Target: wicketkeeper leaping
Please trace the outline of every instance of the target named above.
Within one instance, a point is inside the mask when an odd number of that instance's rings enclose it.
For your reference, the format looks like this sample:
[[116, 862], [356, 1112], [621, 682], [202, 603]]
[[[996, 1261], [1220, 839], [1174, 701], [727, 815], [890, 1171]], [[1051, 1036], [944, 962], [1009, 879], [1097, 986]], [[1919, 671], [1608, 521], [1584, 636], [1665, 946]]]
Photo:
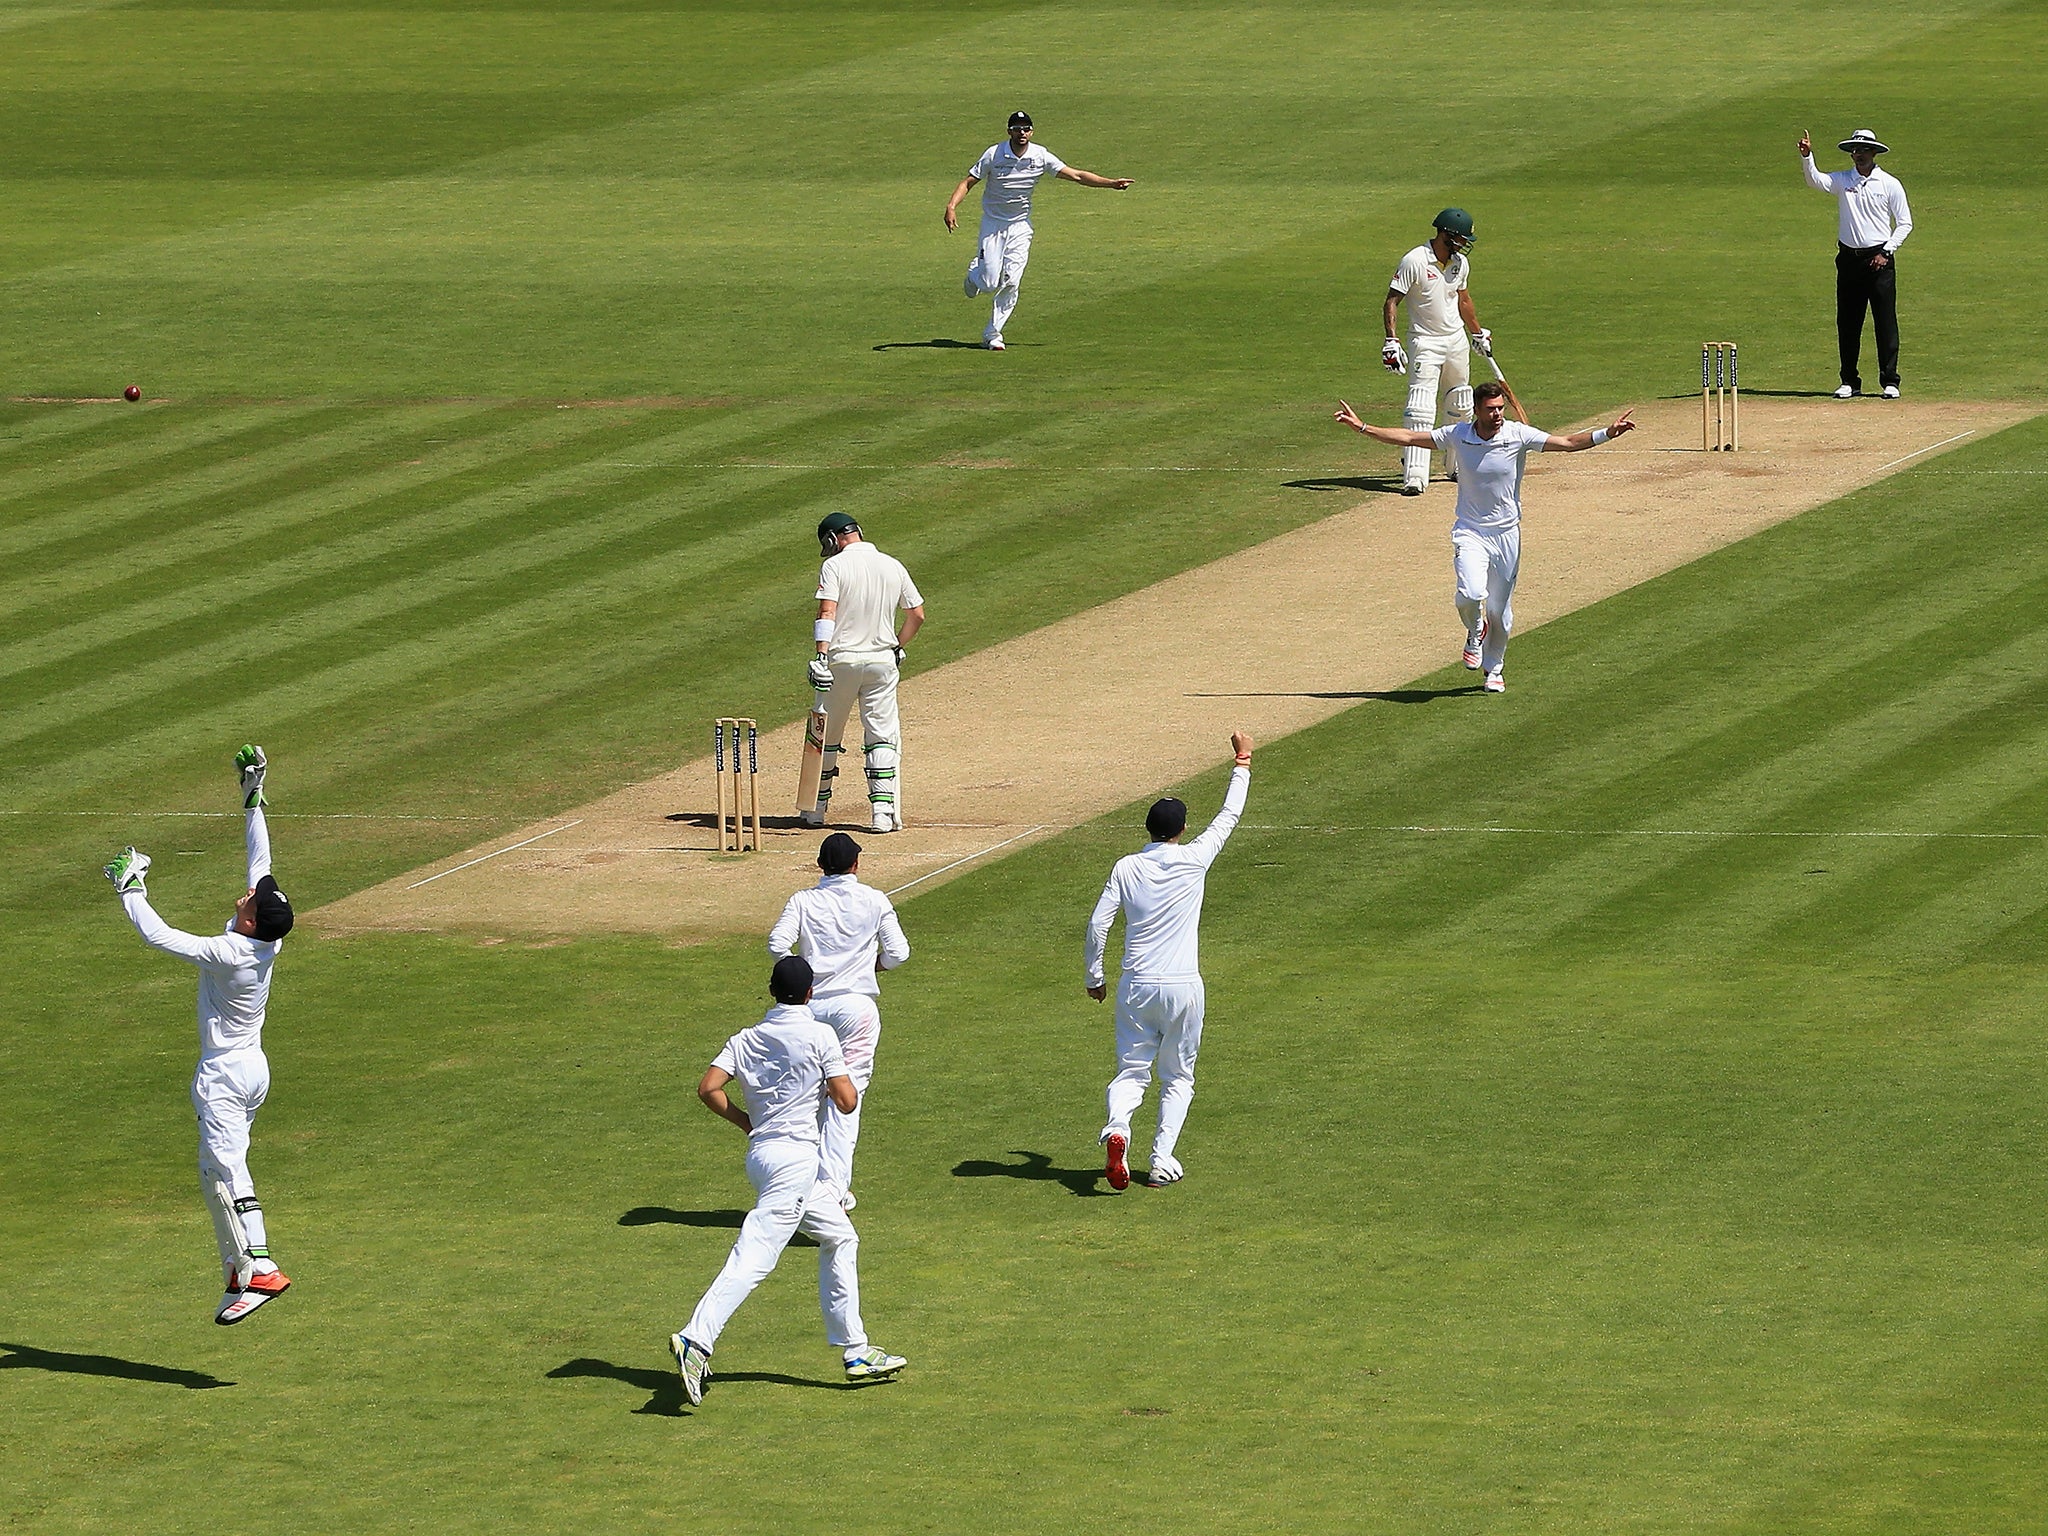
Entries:
[[[1407, 252], [1396, 269], [1383, 303], [1384, 367], [1409, 376], [1403, 426], [1414, 432], [1435, 428], [1440, 397], [1453, 421], [1473, 420], [1469, 348], [1474, 345], [1491, 356], [1491, 333], [1479, 324], [1469, 290], [1467, 253], [1476, 240], [1472, 217], [1461, 208], [1445, 208], [1435, 217], [1433, 239]], [[1422, 494], [1429, 480], [1430, 449], [1406, 448], [1402, 458], [1404, 495]], [[1405, 299], [1409, 318], [1408, 345], [1405, 352], [1396, 336], [1396, 309]], [[1446, 474], [1457, 479], [1456, 458], [1446, 455]]]
[[836, 785], [845, 729], [857, 703], [861, 714], [871, 831], [885, 834], [900, 827], [898, 788], [901, 737], [896, 692], [902, 654], [924, 621], [924, 601], [903, 565], [864, 541], [859, 525], [846, 513], [832, 513], [817, 526], [823, 560], [817, 588], [818, 614], [814, 627], [815, 654], [808, 668], [809, 682], [821, 694], [812, 722], [798, 807], [805, 826], [824, 826]]
[[245, 745], [235, 758], [244, 803], [248, 885], [223, 933], [205, 938], [170, 927], [150, 906], [144, 885], [151, 858], [130, 846], [104, 867], [128, 917], [149, 946], [193, 963], [199, 972], [198, 1018], [202, 1051], [190, 1091], [199, 1126], [199, 1165], [203, 1193], [213, 1220], [226, 1287], [215, 1321], [233, 1325], [291, 1285], [270, 1256], [264, 1219], [246, 1163], [253, 1121], [270, 1085], [270, 1068], [261, 1040], [273, 967], [283, 939], [293, 925], [292, 907], [272, 876], [263, 787], [267, 764], [261, 748]]

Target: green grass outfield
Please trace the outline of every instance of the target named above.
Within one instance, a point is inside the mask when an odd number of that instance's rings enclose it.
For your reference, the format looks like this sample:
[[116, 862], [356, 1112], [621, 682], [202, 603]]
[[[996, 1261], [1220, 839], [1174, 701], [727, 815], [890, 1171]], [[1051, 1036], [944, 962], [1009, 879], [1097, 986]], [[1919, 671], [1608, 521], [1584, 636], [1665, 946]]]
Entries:
[[[2041, 399], [2048, 377], [2009, 294], [2042, 202], [2030, 157], [2038, 8], [1953, 4], [1832, 22], [1755, 3], [1696, 13], [1536, 6], [1422, 39], [1392, 7], [822, 7], [0, 5], [0, 395], [94, 397], [139, 381], [161, 405], [0, 407], [0, 1041], [0, 1519], [16, 1530], [767, 1529], [1981, 1532], [2038, 1529], [2047, 1502], [2043, 1082], [2047, 424], [2022, 426], [1518, 640], [1515, 693], [1368, 705], [1262, 752], [1251, 815], [1218, 872], [1207, 926], [1212, 1022], [1180, 1189], [1088, 1196], [1109, 1020], [1079, 995], [1079, 928], [1130, 811], [907, 902], [915, 961], [896, 985], [861, 1164], [866, 1310], [876, 1338], [916, 1362], [899, 1384], [839, 1392], [800, 1251], [734, 1321], [705, 1410], [679, 1417], [663, 1344], [718, 1265], [747, 1197], [737, 1138], [690, 1099], [702, 1062], [760, 1003], [759, 946], [302, 939], [289, 947], [269, 1039], [277, 1079], [252, 1160], [295, 1291], [238, 1330], [213, 1328], [210, 1235], [190, 1165], [191, 973], [135, 942], [94, 871], [131, 838], [158, 855], [152, 894], [173, 922], [215, 924], [239, 875], [227, 760], [245, 738], [273, 749], [280, 867], [310, 906], [677, 761], [720, 709], [793, 717], [814, 520], [845, 505], [909, 560], [932, 599], [929, 666], [1325, 514], [1365, 460], [1326, 424], [1328, 396], [1392, 405], [1373, 358], [1385, 273], [1446, 201], [1475, 210], [1481, 310], [1540, 420], [1686, 390], [1693, 342], [1736, 335], [1756, 389], [1830, 387], [1829, 206], [1799, 185], [1791, 140], [1878, 127], [1921, 219], [1901, 274], [1910, 391]], [[1074, 164], [1140, 179], [1128, 196], [1052, 188], [1009, 354], [890, 344], [978, 334], [938, 210], [1015, 103]]]

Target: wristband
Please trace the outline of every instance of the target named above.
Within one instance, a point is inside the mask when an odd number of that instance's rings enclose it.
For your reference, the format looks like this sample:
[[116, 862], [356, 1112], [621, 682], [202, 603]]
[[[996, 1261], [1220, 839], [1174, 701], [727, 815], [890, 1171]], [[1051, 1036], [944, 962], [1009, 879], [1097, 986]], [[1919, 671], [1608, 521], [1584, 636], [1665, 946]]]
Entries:
[[1610, 440], [1611, 434], [1607, 428], [1602, 428], [1591, 431], [1591, 446], [1599, 446]]
[[814, 642], [822, 643], [829, 642], [833, 637], [836, 626], [836, 619], [819, 618], [814, 623]]
[[1249, 754], [1237, 756], [1235, 760], [1236, 765], [1248, 767], [1251, 762], [1251, 758]]

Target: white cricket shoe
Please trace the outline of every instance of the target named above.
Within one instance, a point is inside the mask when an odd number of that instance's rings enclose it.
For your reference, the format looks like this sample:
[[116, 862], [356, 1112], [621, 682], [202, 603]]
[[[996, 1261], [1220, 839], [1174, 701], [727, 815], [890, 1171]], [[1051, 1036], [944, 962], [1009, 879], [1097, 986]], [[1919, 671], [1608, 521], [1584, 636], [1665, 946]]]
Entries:
[[872, 809], [870, 831], [876, 834], [885, 834], [899, 830], [893, 810], [879, 807]]
[[985, 348], [993, 352], [1001, 352], [1006, 350], [1005, 344], [1002, 338], [1000, 336], [986, 339], [984, 343]]
[[1154, 1188], [1160, 1188], [1181, 1180], [1184, 1176], [1184, 1168], [1172, 1155], [1155, 1152], [1145, 1180], [1147, 1185]]
[[847, 1190], [839, 1195], [838, 1202], [841, 1211], [850, 1212], [857, 1207], [857, 1199], [851, 1191]]
[[1426, 482], [1411, 480], [1404, 480], [1401, 493], [1405, 496], [1418, 496], [1423, 494], [1426, 488]]
[[1482, 647], [1489, 627], [1487, 620], [1483, 614], [1478, 622], [1469, 634], [1462, 655], [1462, 663], [1467, 670], [1478, 670], [1482, 663]]
[[1844, 400], [1856, 397], [1860, 391], [1849, 385], [1843, 384], [1834, 391], [1834, 399]]
[[825, 816], [822, 810], [814, 809], [799, 812], [799, 822], [802, 827], [813, 829], [822, 828], [825, 824]]
[[870, 1345], [845, 1357], [844, 1367], [847, 1380], [856, 1382], [886, 1379], [895, 1375], [908, 1366], [907, 1358], [891, 1354], [877, 1347]]
[[670, 1345], [681, 1379], [685, 1395], [692, 1406], [700, 1405], [711, 1374], [709, 1367], [710, 1353], [678, 1332], [671, 1335]]
[[1496, 667], [1486, 672], [1483, 683], [1484, 690], [1489, 693], [1499, 694], [1505, 692], [1504, 669], [1500, 667]]
[[245, 1319], [257, 1309], [289, 1289], [292, 1282], [278, 1270], [252, 1275], [238, 1289], [230, 1286], [216, 1315], [216, 1323], [225, 1326], [231, 1326]]
[[1881, 397], [1890, 400], [1900, 399], [1900, 388], [1896, 385], [1885, 385], [1881, 391]]

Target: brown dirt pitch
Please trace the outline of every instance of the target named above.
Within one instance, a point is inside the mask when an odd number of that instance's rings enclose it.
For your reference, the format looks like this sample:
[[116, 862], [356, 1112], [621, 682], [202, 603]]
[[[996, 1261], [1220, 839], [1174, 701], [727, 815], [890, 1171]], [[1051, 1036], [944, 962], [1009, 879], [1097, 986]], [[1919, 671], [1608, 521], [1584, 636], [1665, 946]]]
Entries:
[[[1324, 520], [909, 680], [903, 688], [905, 831], [866, 838], [857, 749], [845, 761], [865, 881], [909, 894], [1224, 761], [1233, 726], [1268, 743], [1456, 661], [1462, 635], [1451, 606], [1448, 535], [1454, 488], [1438, 482], [1420, 499], [1377, 493]], [[1525, 491], [1524, 561], [1515, 603], [1518, 633], [1678, 566], [1867, 483], [2032, 414], [2014, 406], [1745, 399], [1742, 452], [1702, 452], [1697, 402], [1657, 401], [1637, 414], [1643, 430], [1588, 454], [1531, 456]], [[814, 879], [818, 834], [797, 828], [792, 812], [802, 726], [770, 731], [760, 741], [766, 848], [759, 855], [719, 855], [712, 820], [714, 777], [709, 757], [307, 914], [316, 932], [443, 931], [534, 937], [601, 931], [651, 931], [684, 942], [765, 931], [792, 890]], [[1331, 462], [1384, 465], [1393, 451], [1350, 440], [1332, 446]]]

